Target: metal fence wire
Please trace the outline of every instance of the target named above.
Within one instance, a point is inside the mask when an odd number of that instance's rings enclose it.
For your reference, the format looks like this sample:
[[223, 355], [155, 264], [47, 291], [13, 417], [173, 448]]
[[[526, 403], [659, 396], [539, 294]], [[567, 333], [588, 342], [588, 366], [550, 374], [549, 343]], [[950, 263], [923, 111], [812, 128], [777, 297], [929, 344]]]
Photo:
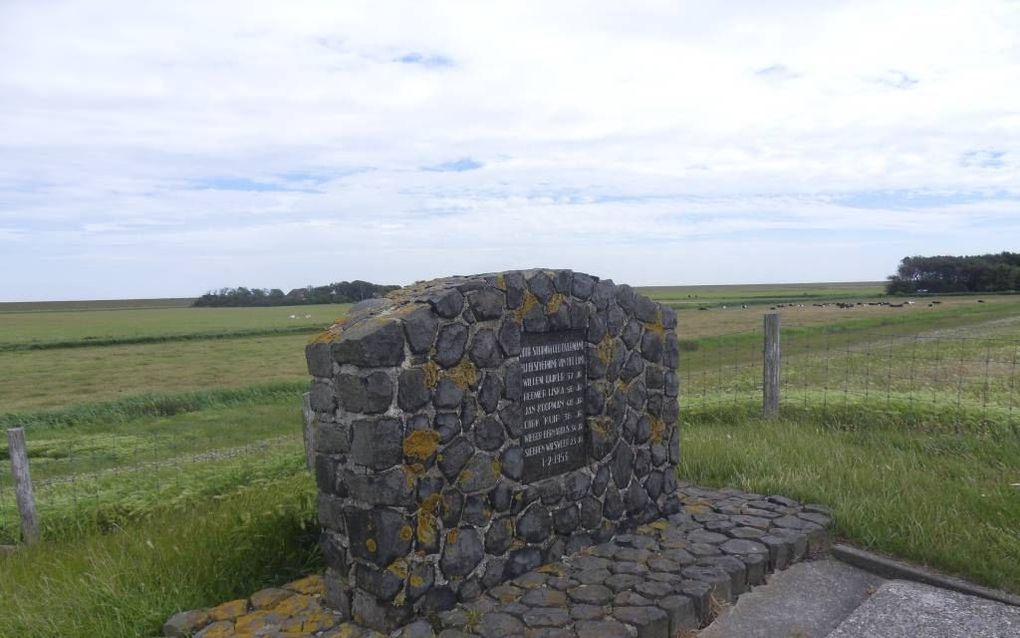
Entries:
[[[857, 418], [871, 415], [923, 424], [931, 427], [988, 428], [1020, 432], [1020, 401], [1018, 397], [1020, 358], [1020, 340], [1009, 334], [968, 335], [965, 329], [935, 331], [921, 334], [904, 334], [895, 330], [835, 331], [809, 326], [783, 325], [781, 332], [781, 413], [789, 415], [805, 412], [823, 416]], [[763, 334], [759, 331], [685, 342], [681, 354], [681, 413], [694, 418], [731, 415], [735, 412], [761, 413], [763, 366]]]

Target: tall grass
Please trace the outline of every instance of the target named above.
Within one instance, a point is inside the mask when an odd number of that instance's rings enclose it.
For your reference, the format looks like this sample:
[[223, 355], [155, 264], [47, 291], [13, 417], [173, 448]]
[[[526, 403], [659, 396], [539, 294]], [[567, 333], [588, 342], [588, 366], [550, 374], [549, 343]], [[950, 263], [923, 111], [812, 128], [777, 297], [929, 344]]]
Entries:
[[117, 638], [159, 635], [162, 623], [175, 611], [208, 606], [247, 595], [263, 587], [279, 584], [321, 567], [316, 544], [318, 529], [314, 522], [314, 485], [310, 477], [304, 474], [246, 488], [203, 504], [167, 510], [135, 523], [71, 541], [46, 542], [0, 558], [0, 636], [24, 638], [86, 637], [93, 638]]
[[294, 399], [309, 388], [307, 381], [283, 381], [237, 388], [229, 388], [177, 393], [150, 393], [131, 396], [120, 400], [89, 403], [56, 410], [38, 410], [0, 414], [0, 429], [15, 427], [72, 426], [120, 423], [147, 416], [166, 416], [215, 408], [276, 402], [282, 399]]
[[849, 421], [831, 423], [799, 415], [792, 419], [765, 421], [733, 413], [730, 418], [687, 419], [682, 426], [681, 478], [706, 485], [731, 485], [754, 492], [782, 494], [805, 501], [826, 503], [834, 509], [836, 534], [860, 545], [945, 570], [994, 587], [1020, 592], [1020, 537], [1015, 523], [1020, 519], [1020, 499], [1014, 483], [1020, 482], [1020, 438], [1008, 432], [951, 432], [949, 427], [906, 430], [873, 418], [846, 428]]

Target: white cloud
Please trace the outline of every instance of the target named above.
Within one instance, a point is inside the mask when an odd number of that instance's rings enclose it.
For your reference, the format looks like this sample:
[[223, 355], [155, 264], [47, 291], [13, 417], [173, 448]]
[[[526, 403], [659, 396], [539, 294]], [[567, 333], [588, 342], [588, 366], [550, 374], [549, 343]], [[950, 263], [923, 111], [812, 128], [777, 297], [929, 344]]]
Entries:
[[[1020, 47], [1020, 5], [1008, 2], [601, 3], [340, 3], [178, 2], [153, 5], [122, 1], [80, 3], [7, 2], [0, 9], [0, 268], [25, 274], [0, 284], [0, 299], [43, 294], [68, 297], [191, 294], [222, 285], [294, 286], [343, 278], [404, 282], [441, 274], [540, 264], [574, 267], [636, 283], [882, 277], [905, 253], [1000, 251], [1020, 217]], [[863, 193], [892, 193], [891, 200], [913, 191], [945, 198], [916, 206], [877, 202], [858, 208], [839, 202]], [[763, 270], [757, 255], [780, 260]], [[673, 273], [666, 282], [650, 262]], [[66, 268], [89, 274], [67, 279]], [[851, 246], [862, 259], [844, 259]]]

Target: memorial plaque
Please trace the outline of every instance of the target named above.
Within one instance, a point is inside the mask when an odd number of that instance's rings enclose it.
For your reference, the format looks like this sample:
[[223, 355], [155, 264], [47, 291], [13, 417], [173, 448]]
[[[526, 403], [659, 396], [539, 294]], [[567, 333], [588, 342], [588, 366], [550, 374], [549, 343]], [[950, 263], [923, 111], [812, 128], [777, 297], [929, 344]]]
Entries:
[[523, 385], [523, 428], [522, 447], [524, 460], [523, 481], [529, 483], [576, 469], [584, 465], [586, 456], [584, 403], [586, 378], [584, 334], [579, 329], [546, 333], [525, 333], [522, 337], [522, 351], [520, 357]]

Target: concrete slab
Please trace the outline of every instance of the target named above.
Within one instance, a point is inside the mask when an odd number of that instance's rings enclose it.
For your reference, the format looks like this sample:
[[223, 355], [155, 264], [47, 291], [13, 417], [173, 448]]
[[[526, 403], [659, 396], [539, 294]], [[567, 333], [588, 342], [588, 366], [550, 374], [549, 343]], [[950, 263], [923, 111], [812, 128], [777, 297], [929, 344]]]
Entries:
[[865, 601], [873, 591], [885, 582], [882, 578], [833, 559], [822, 559], [799, 563], [770, 577], [768, 583], [741, 596], [736, 604], [698, 634], [700, 638], [824, 638]]
[[831, 634], [828, 638], [918, 638], [1003, 638], [1020, 636], [1020, 608], [923, 584], [904, 581], [889, 581], [854, 612]]

